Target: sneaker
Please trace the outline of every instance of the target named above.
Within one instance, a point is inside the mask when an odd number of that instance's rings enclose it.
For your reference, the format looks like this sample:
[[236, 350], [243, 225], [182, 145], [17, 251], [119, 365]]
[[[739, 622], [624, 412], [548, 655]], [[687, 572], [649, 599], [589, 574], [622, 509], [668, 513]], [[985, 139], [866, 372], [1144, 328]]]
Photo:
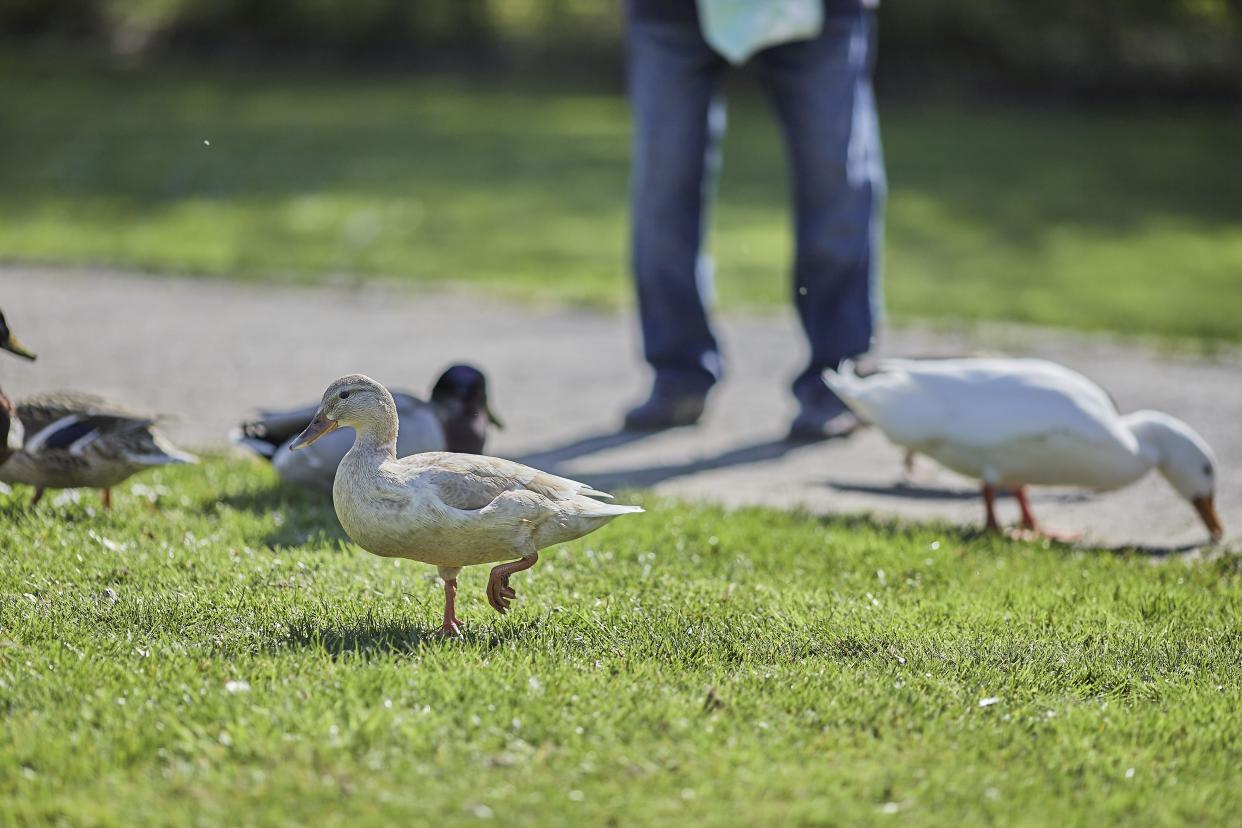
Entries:
[[862, 424], [858, 417], [840, 402], [834, 399], [830, 405], [814, 405], [802, 404], [798, 414], [793, 420], [786, 439], [791, 442], [815, 442], [845, 437], [857, 430]]
[[671, 391], [657, 383], [647, 400], [627, 412], [625, 416], [624, 426], [627, 431], [657, 431], [696, 424], [704, 413], [707, 396], [705, 392]]

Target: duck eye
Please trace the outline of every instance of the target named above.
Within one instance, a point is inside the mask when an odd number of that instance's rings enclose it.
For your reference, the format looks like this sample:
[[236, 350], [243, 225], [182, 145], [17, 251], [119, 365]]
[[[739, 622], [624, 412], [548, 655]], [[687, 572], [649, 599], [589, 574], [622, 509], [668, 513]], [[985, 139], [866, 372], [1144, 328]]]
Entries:
[[341, 400], [347, 399], [350, 395], [351, 391], [341, 391], [338, 396]]
[[1213, 475], [1213, 469], [1211, 464], [1204, 464], [1203, 471], [1205, 476], [1210, 477]]

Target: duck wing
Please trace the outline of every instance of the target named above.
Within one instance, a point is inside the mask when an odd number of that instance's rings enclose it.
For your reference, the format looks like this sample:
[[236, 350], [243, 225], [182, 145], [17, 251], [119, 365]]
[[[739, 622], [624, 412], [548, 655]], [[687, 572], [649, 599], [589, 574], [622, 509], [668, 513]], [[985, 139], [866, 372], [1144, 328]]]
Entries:
[[301, 433], [311, 421], [318, 408], [318, 402], [310, 405], [287, 409], [260, 410], [256, 418], [242, 422], [230, 435], [231, 440], [235, 443], [246, 447], [271, 460], [279, 447]]
[[154, 429], [157, 418], [131, 411], [95, 395], [76, 392], [57, 392], [29, 397], [16, 405], [18, 418], [24, 426], [25, 434], [22, 451], [33, 458], [48, 457], [63, 453], [75, 456], [90, 454], [123, 460], [135, 465], [151, 465], [180, 462], [193, 463], [197, 458], [175, 448]]
[[432, 489], [442, 502], [455, 509], [470, 511], [482, 509], [507, 492], [528, 492], [553, 503], [590, 501], [602, 509], [614, 508], [598, 502], [596, 498], [611, 499], [610, 495], [581, 482], [551, 474], [516, 462], [492, 457], [444, 452], [431, 452], [412, 456], [388, 465], [405, 481]]
[[898, 443], [914, 446], [935, 440], [963, 446], [989, 446], [1057, 433], [1069, 433], [1092, 442], [1133, 442], [1129, 432], [1123, 427], [1113, 401], [1100, 387], [1082, 375], [1056, 363], [1034, 359], [986, 359], [912, 360], [881, 361], [875, 389], [861, 405], [875, 415], [876, 423]]

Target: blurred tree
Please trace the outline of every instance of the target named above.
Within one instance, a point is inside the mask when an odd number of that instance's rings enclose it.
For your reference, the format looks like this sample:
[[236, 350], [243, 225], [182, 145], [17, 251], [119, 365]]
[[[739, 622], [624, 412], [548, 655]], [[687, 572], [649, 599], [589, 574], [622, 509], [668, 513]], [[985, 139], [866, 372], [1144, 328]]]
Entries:
[[[621, 37], [618, 0], [243, 0], [0, 0], [0, 38], [8, 42], [55, 41], [130, 56], [156, 56], [169, 50], [215, 52], [222, 48], [254, 50], [265, 55], [302, 52], [331, 57], [370, 57], [388, 60], [453, 60], [478, 66], [564, 59], [587, 71], [614, 67]], [[881, 81], [1072, 91], [1123, 92], [1195, 91], [1242, 95], [1242, 0], [1043, 0], [888, 0], [882, 7]]]

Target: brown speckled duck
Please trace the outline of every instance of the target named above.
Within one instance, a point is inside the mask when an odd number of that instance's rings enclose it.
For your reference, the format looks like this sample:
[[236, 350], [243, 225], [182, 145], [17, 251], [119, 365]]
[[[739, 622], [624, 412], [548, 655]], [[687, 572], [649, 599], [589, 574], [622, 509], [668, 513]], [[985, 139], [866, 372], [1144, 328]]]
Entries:
[[23, 399], [16, 404], [16, 413], [25, 431], [22, 446], [0, 468], [0, 481], [35, 486], [33, 504], [38, 503], [47, 488], [100, 488], [104, 507], [111, 508], [111, 488], [138, 472], [151, 466], [197, 462], [197, 458], [176, 448], [155, 427], [155, 419], [120, 407], [97, 396], [76, 392], [55, 392]]
[[[155, 419], [126, 410], [99, 397], [75, 392], [57, 392], [25, 398], [15, 404], [0, 394], [0, 481], [35, 486], [34, 504], [39, 502], [46, 488], [100, 488], [105, 506], [111, 507], [111, 488], [147, 466], [196, 462], [196, 457], [176, 449], [155, 428]], [[0, 313], [0, 348], [31, 360], [36, 356], [14, 337]]]

